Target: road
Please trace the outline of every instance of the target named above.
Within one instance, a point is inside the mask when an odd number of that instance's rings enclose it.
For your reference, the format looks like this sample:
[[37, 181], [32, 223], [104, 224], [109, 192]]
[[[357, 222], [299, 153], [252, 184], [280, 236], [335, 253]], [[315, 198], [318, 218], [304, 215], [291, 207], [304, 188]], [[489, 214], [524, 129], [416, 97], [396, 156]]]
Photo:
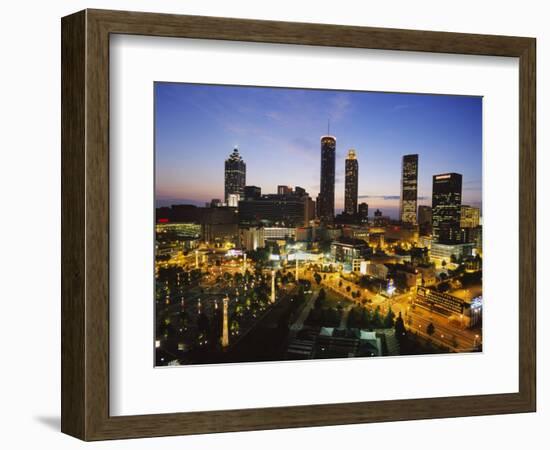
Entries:
[[303, 308], [299, 314], [295, 322], [290, 326], [290, 330], [294, 332], [300, 331], [303, 328], [305, 321], [309, 315], [310, 312], [313, 308], [316, 300], [318, 296], [319, 291], [315, 291], [306, 302]]

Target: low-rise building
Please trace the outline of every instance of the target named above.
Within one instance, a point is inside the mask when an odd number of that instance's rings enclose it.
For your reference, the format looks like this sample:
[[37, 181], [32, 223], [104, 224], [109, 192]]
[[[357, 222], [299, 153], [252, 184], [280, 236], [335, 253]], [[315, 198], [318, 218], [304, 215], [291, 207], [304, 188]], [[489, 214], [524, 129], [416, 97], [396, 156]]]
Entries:
[[295, 239], [296, 235], [296, 228], [282, 227], [264, 227], [264, 240], [280, 240]]
[[364, 241], [362, 240], [347, 238], [342, 238], [338, 241], [336, 241], [331, 244], [331, 254], [334, 261], [348, 265], [351, 269], [354, 259], [361, 259], [367, 251], [368, 247]]
[[472, 255], [472, 249], [474, 248], [474, 244], [470, 243], [458, 244], [450, 244], [432, 243], [430, 251], [430, 258], [436, 262], [440, 264], [444, 261], [447, 263], [451, 262], [458, 261], [464, 258]]
[[422, 280], [422, 285], [427, 287], [435, 285], [437, 281], [435, 269], [429, 265], [420, 265], [415, 268], [421, 276]]
[[366, 269], [366, 274], [372, 277], [377, 279], [384, 280], [387, 278], [389, 270], [387, 266], [383, 264], [377, 263], [368, 263]]
[[248, 228], [239, 228], [239, 247], [246, 250], [254, 250], [265, 247], [265, 239], [264, 228], [258, 227], [252, 227]]

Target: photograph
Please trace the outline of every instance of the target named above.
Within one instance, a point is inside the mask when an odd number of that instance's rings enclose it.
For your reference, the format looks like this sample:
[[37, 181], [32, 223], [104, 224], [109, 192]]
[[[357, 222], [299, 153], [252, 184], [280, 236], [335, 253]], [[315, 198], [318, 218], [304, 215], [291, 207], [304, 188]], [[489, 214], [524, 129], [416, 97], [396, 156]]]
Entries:
[[154, 124], [155, 202], [153, 211], [155, 232], [154, 265], [154, 358], [154, 367], [280, 361], [456, 354], [483, 351], [482, 316], [482, 224], [483, 96], [473, 96], [320, 89], [288, 87], [215, 85], [158, 81], [154, 83]]

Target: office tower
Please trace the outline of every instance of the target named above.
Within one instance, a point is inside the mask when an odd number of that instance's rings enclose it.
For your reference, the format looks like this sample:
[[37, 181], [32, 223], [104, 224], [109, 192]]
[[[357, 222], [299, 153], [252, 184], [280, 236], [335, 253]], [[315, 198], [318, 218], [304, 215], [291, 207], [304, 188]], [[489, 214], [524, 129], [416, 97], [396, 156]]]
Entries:
[[311, 197], [307, 196], [304, 201], [305, 213], [304, 222], [304, 226], [309, 226], [309, 222], [316, 219], [316, 208], [315, 201], [312, 200]]
[[389, 224], [390, 222], [390, 217], [386, 216], [384, 216], [381, 210], [377, 209], [374, 213], [373, 225], [379, 227], [383, 227]]
[[418, 220], [417, 220], [419, 225], [431, 224], [432, 220], [432, 210], [431, 206], [425, 205], [420, 205], [418, 208]]
[[[229, 204], [231, 194], [237, 196], [237, 202], [244, 197], [244, 190], [246, 182], [246, 165], [239, 153], [238, 149], [235, 148], [229, 158], [225, 160], [225, 202]], [[232, 202], [234, 201], [232, 197]]]
[[419, 228], [419, 232], [421, 236], [430, 236], [432, 233], [432, 210], [431, 206], [425, 205], [420, 205], [418, 208], [418, 213], [417, 220]]
[[463, 228], [477, 228], [480, 224], [480, 209], [476, 207], [472, 207], [468, 205], [461, 205], [461, 213], [460, 226]]
[[358, 197], [358, 162], [355, 150], [349, 149], [347, 157], [345, 161], [345, 198], [344, 211], [346, 214], [353, 215], [357, 215]]
[[320, 192], [318, 198], [319, 203], [318, 208], [319, 218], [322, 224], [332, 224], [334, 219], [334, 200], [335, 178], [335, 160], [336, 140], [334, 136], [327, 135], [321, 137], [321, 159], [320, 182]]
[[460, 227], [462, 183], [462, 175], [455, 173], [447, 173], [433, 176], [432, 201], [432, 218], [433, 242], [447, 244], [452, 244], [460, 242]]
[[253, 198], [248, 197], [238, 203], [239, 213], [239, 220], [242, 225], [257, 225], [261, 222], [274, 226], [303, 226], [307, 224], [315, 218], [314, 210], [315, 206], [308, 194], [303, 188], [298, 187], [293, 191], [288, 192], [285, 194], [268, 194]]
[[358, 210], [359, 222], [362, 224], [368, 224], [368, 204], [364, 202], [363, 202], [358, 205]]
[[418, 154], [412, 154], [410, 155], [404, 155], [402, 161], [401, 191], [400, 202], [400, 219], [403, 223], [416, 224], [417, 200], [418, 174]]

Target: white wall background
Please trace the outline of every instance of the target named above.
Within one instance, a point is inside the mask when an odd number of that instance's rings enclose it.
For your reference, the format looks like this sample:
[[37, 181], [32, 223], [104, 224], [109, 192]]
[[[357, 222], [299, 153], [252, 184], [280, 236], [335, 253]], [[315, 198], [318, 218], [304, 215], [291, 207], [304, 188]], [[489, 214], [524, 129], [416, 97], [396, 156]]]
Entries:
[[337, 448], [347, 446], [422, 449], [546, 447], [550, 440], [544, 428], [550, 421], [550, 394], [546, 384], [549, 376], [550, 353], [549, 349], [550, 331], [543, 323], [550, 310], [545, 301], [550, 289], [543, 279], [550, 266], [542, 257], [550, 251], [550, 241], [544, 231], [550, 228], [550, 213], [544, 211], [550, 189], [550, 180], [544, 176], [550, 165], [550, 155], [542, 150], [550, 146], [550, 133], [545, 125], [550, 119], [550, 32], [545, 1], [425, 1], [361, 2], [350, 0], [329, 1], [281, 0], [266, 2], [239, 0], [140, 1], [116, 0], [30, 1], [20, 0], [2, 4], [0, 15], [1, 50], [0, 91], [0, 195], [2, 211], [0, 222], [0, 299], [2, 306], [0, 321], [2, 368], [0, 372], [0, 442], [4, 448], [81, 448], [84, 444], [59, 432], [60, 396], [60, 17], [86, 7], [136, 10], [235, 17], [479, 33], [534, 36], [538, 39], [538, 206], [539, 253], [538, 262], [539, 291], [538, 314], [538, 413], [531, 414], [361, 425], [185, 437], [146, 439], [92, 444], [97, 448], [196, 448]]

